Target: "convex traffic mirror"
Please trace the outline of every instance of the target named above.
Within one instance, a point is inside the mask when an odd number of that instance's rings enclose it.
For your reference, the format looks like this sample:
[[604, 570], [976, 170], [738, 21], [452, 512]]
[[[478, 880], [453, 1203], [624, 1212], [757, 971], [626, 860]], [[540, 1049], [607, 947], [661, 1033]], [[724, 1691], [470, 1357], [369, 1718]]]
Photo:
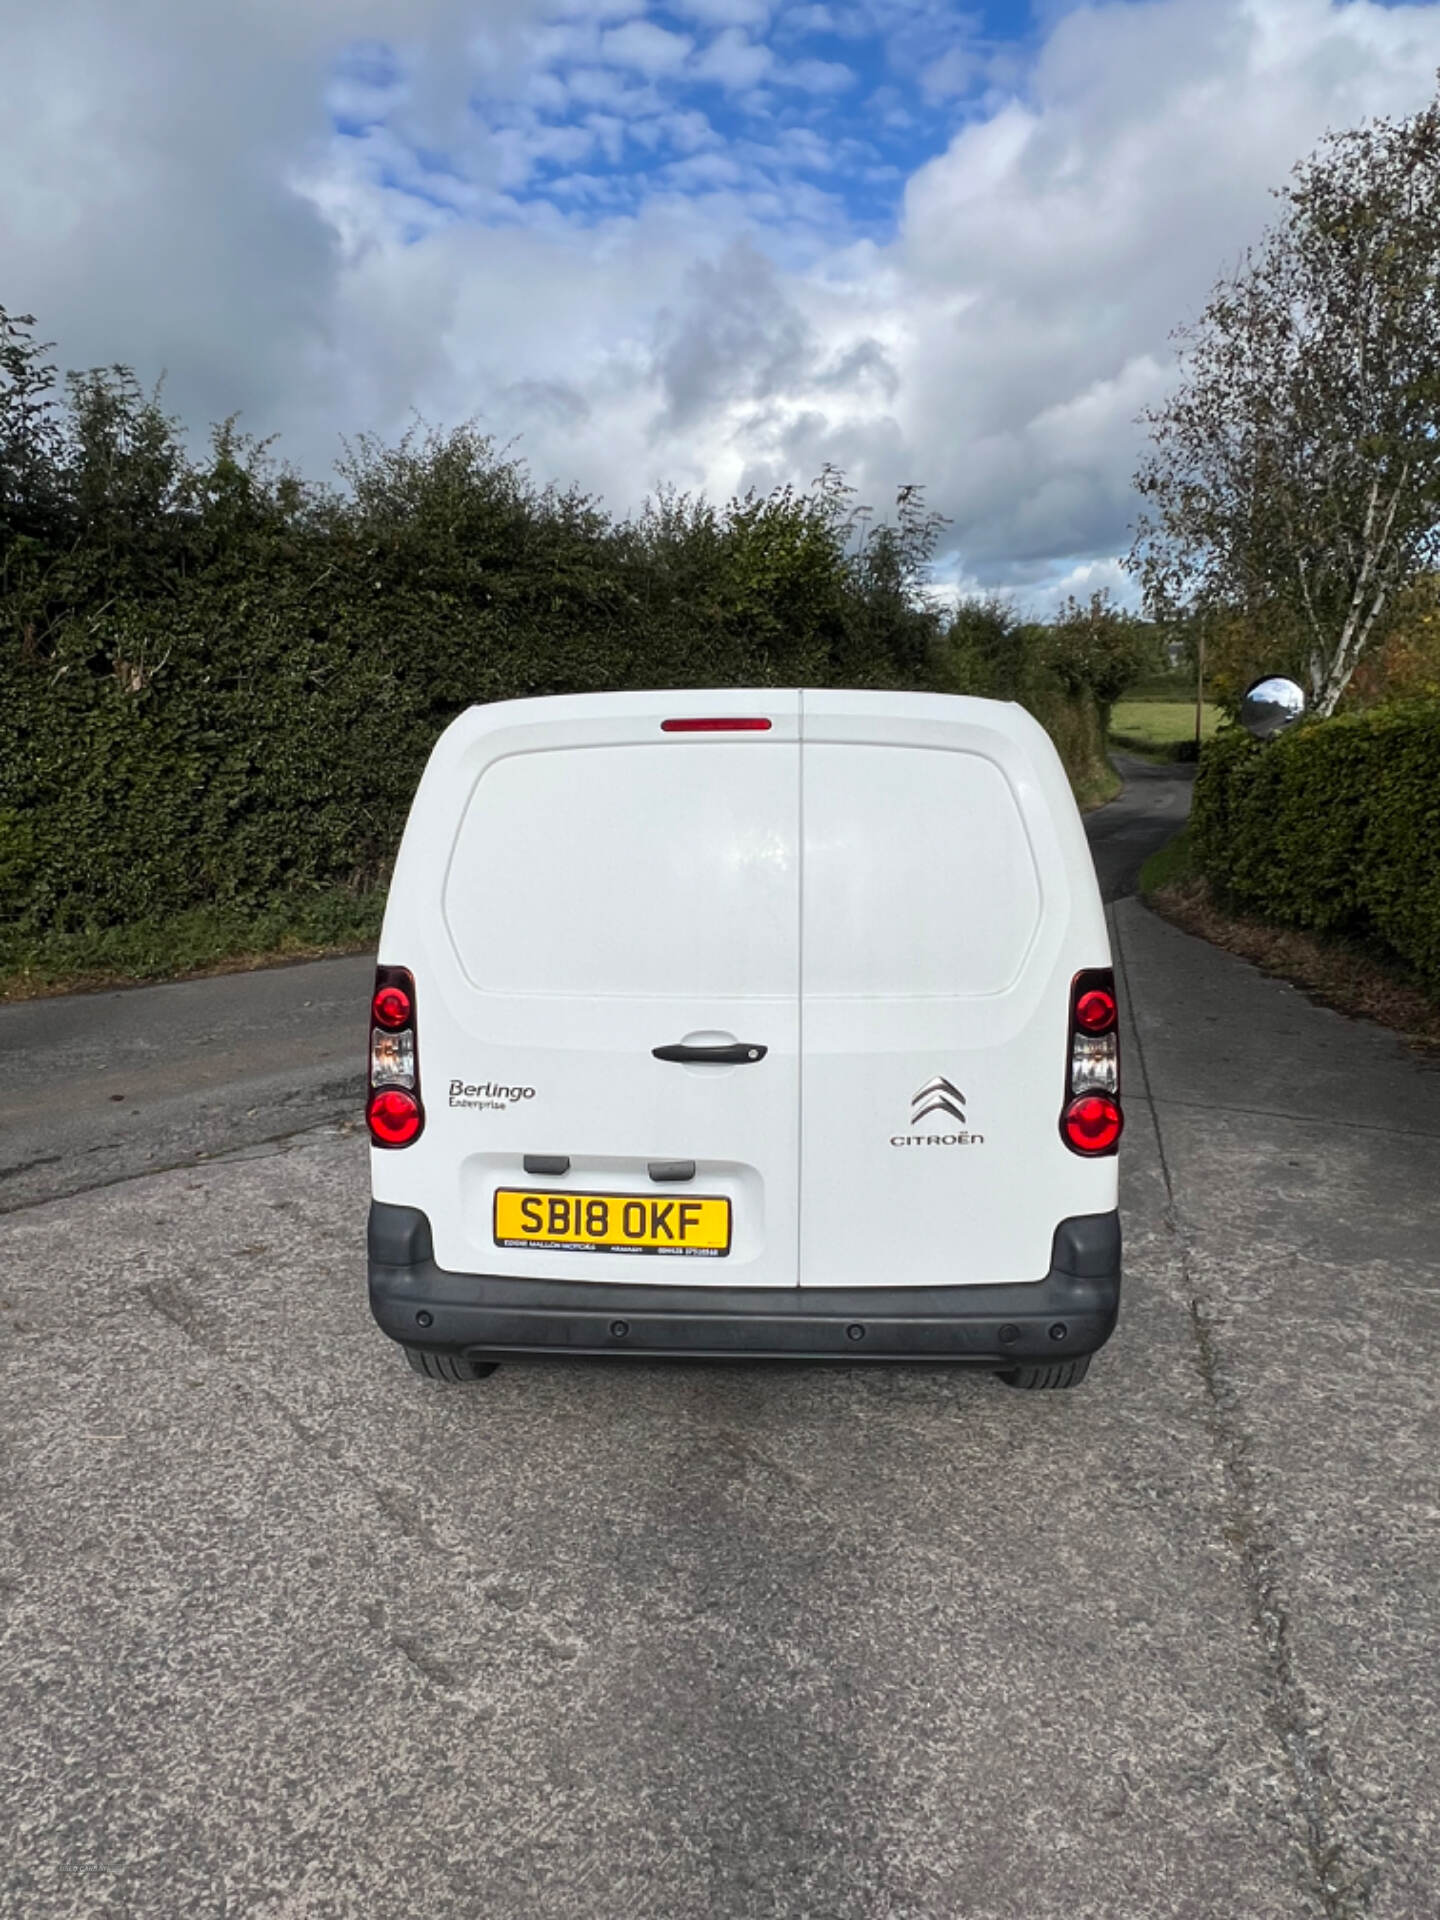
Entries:
[[1264, 740], [1274, 737], [1303, 717], [1306, 705], [1304, 693], [1296, 683], [1285, 677], [1273, 676], [1258, 680], [1247, 689], [1242, 701], [1239, 714], [1239, 723], [1256, 738]]

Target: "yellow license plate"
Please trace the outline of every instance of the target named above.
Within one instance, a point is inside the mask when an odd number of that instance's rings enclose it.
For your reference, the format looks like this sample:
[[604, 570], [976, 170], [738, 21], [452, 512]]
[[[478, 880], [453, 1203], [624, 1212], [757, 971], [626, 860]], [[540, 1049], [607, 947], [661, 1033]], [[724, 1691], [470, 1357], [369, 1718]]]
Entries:
[[502, 1247], [538, 1246], [562, 1250], [725, 1257], [730, 1250], [730, 1201], [726, 1198], [510, 1190], [500, 1189], [494, 1197], [494, 1239]]

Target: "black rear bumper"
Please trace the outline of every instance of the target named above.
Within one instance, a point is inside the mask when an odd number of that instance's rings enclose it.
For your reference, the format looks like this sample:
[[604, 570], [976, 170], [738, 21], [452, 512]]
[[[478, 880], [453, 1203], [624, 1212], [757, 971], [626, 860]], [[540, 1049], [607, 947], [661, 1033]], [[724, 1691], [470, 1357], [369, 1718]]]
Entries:
[[995, 1367], [1073, 1359], [1102, 1347], [1117, 1323], [1120, 1289], [1121, 1243], [1118, 1213], [1078, 1216], [1060, 1222], [1054, 1236], [1050, 1273], [1036, 1282], [950, 1287], [835, 1289], [726, 1288], [578, 1282], [449, 1272], [435, 1265], [429, 1219], [418, 1209], [372, 1202], [369, 1224], [369, 1293], [376, 1322], [395, 1341], [481, 1359], [540, 1354], [751, 1359], [937, 1361]]

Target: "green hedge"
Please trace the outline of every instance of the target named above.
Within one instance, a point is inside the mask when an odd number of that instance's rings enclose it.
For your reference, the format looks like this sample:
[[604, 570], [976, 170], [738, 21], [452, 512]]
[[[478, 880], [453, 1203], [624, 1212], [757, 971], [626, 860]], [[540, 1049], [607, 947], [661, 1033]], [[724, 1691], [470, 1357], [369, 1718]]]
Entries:
[[1107, 781], [1102, 708], [1154, 651], [1140, 625], [1097, 599], [1033, 630], [996, 602], [946, 613], [926, 588], [940, 524], [913, 487], [900, 490], [894, 520], [872, 525], [832, 469], [805, 492], [786, 487], [719, 505], [666, 490], [623, 520], [577, 491], [536, 486], [520, 461], [471, 428], [353, 444], [340, 468], [344, 489], [308, 486], [225, 423], [201, 456], [125, 368], [73, 377], [63, 394], [27, 322], [0, 311], [0, 968], [157, 966], [170, 928], [176, 953], [292, 936], [374, 914], [416, 782], [435, 737], [469, 703], [515, 696], [643, 687], [810, 685], [943, 689], [1024, 699], [1050, 728], [1078, 788], [1098, 799]]
[[1387, 946], [1432, 989], [1440, 992], [1440, 704], [1426, 701], [1310, 724], [1263, 745], [1234, 730], [1204, 748], [1196, 787], [1192, 831], [1197, 867], [1223, 899], [1280, 924], [1376, 940]]
[[[756, 646], [741, 619], [680, 639], [623, 629], [600, 646], [584, 608], [562, 602], [551, 623], [530, 619], [512, 635], [488, 635], [464, 608], [433, 616], [396, 580], [371, 612], [340, 596], [317, 617], [296, 603], [303, 596], [279, 573], [257, 606], [193, 585], [181, 604], [112, 611], [100, 629], [104, 651], [97, 660], [95, 629], [72, 621], [60, 631], [44, 664], [0, 660], [0, 966], [15, 964], [45, 938], [88, 939], [105, 929], [155, 925], [198, 909], [251, 916], [288, 897], [303, 917], [310, 897], [382, 889], [416, 783], [436, 736], [473, 699], [650, 685], [928, 684], [881, 661], [837, 663], [841, 648], [817, 644], [812, 624], [796, 621], [791, 635]], [[1106, 798], [1103, 728], [1093, 697], [1037, 686], [1020, 696], [1052, 734], [1082, 801]]]

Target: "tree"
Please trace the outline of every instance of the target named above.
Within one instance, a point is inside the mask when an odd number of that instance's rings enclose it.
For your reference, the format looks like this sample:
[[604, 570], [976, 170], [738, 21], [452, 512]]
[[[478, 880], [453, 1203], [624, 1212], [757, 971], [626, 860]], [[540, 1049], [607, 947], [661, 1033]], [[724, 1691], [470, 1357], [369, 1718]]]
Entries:
[[68, 546], [71, 529], [70, 497], [64, 470], [64, 435], [53, 366], [44, 358], [49, 349], [34, 339], [32, 316], [11, 314], [0, 306], [0, 634], [17, 638], [24, 658], [34, 659], [45, 623], [47, 584], [56, 554]]
[[1107, 729], [1110, 709], [1126, 690], [1147, 673], [1159, 671], [1161, 650], [1153, 627], [1113, 604], [1106, 589], [1093, 593], [1087, 603], [1068, 595], [1047, 631], [1042, 658], [1067, 693], [1089, 692], [1095, 699]]
[[61, 447], [61, 433], [55, 396], [55, 369], [44, 358], [48, 348], [33, 339], [33, 316], [11, 315], [0, 306], [0, 548], [7, 549], [11, 539], [43, 537], [51, 532], [62, 499], [58, 476]]
[[1263, 629], [1279, 652], [1269, 666], [1291, 665], [1307, 679], [1315, 712], [1332, 713], [1366, 649], [1382, 637], [1398, 594], [1440, 555], [1440, 100], [1408, 119], [1375, 121], [1326, 139], [1279, 193], [1285, 216], [1216, 288], [1197, 323], [1180, 330], [1182, 382], [1167, 402], [1144, 416], [1152, 428], [1152, 451], [1135, 480], [1146, 503], [1126, 565], [1139, 576], [1152, 614], [1181, 608]]
[[955, 606], [935, 651], [934, 674], [938, 691], [1017, 701], [1030, 688], [1035, 666], [1035, 635], [1042, 630], [1027, 628], [1013, 604], [997, 593], [964, 596]]
[[889, 684], [914, 684], [926, 673], [943, 629], [942, 615], [931, 588], [931, 565], [939, 536], [949, 520], [925, 506], [923, 486], [903, 483], [897, 490], [895, 521], [872, 525], [864, 508], [842, 519], [838, 504], [845, 495], [843, 483], [833, 469], [827, 469], [814, 496], [837, 513], [835, 524], [851, 539], [847, 570], [852, 602], [851, 644], [856, 660]]

